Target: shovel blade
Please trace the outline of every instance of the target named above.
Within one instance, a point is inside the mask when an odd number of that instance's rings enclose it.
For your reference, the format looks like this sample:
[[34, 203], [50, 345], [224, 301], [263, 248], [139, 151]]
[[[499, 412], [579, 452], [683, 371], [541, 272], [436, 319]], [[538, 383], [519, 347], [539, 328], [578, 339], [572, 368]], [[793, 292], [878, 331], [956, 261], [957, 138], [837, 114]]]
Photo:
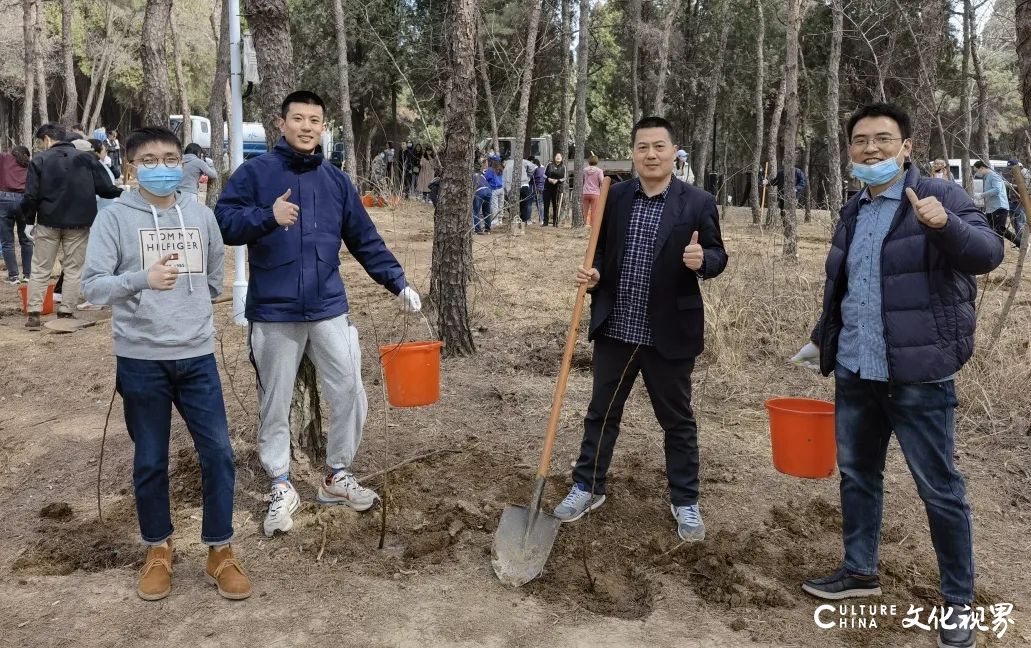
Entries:
[[494, 537], [492, 552], [492, 564], [497, 577], [503, 584], [517, 588], [540, 575], [549, 556], [558, 533], [561, 521], [552, 515], [541, 511], [532, 512], [529, 508], [521, 506], [508, 506], [504, 510]]

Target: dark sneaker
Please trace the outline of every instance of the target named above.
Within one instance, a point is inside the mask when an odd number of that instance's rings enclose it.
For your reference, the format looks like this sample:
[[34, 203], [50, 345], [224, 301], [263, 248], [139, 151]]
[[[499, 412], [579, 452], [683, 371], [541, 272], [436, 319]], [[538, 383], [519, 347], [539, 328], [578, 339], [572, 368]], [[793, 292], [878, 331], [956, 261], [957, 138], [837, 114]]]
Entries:
[[[972, 627], [966, 627], [969, 625], [970, 609], [968, 605], [949, 604], [944, 607], [951, 610], [951, 615], [946, 612], [942, 615], [943, 620], [940, 624], [937, 644], [939, 648], [973, 648], [976, 644], [976, 624]], [[944, 625], [953, 626], [947, 629]]]
[[7, 283], [14, 286], [19, 286], [21, 282], [18, 276], [12, 276], [14, 277], [9, 277], [4, 281]]
[[41, 322], [39, 313], [29, 313], [25, 325], [25, 327], [30, 330], [37, 331], [41, 329]]
[[554, 510], [554, 516], [563, 522], [572, 522], [579, 519], [589, 512], [595, 510], [603, 504], [606, 498], [605, 494], [595, 495], [582, 489], [578, 485], [574, 485], [570, 492]]
[[878, 596], [882, 594], [878, 577], [858, 577], [849, 574], [842, 568], [831, 575], [826, 577], [806, 580], [802, 585], [802, 589], [806, 592], [817, 597], [830, 600], [839, 600], [848, 598]]

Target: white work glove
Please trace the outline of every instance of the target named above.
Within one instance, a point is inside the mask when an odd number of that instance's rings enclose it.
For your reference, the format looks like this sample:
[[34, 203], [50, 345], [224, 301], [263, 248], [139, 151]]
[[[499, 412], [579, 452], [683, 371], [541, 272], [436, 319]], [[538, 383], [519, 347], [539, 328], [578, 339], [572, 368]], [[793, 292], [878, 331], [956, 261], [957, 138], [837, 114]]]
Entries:
[[25, 234], [29, 241], [34, 241], [33, 232], [35, 225], [33, 224], [26, 224], [24, 228]]
[[814, 343], [808, 342], [797, 354], [790, 358], [790, 362], [796, 365], [815, 371], [819, 371], [820, 350]]
[[416, 313], [421, 311], [421, 301], [417, 292], [409, 286], [404, 288], [398, 296], [400, 311], [408, 313]]

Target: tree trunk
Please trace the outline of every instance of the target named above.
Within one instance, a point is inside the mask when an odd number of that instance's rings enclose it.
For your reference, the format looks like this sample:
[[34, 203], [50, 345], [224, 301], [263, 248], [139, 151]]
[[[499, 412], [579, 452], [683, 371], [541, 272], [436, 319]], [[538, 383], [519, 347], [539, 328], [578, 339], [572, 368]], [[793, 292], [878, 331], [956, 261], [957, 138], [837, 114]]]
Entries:
[[785, 89], [785, 122], [782, 142], [783, 154], [782, 162], [783, 178], [782, 186], [784, 193], [785, 210], [784, 219], [784, 256], [792, 260], [797, 259], [797, 219], [794, 169], [796, 165], [796, 144], [799, 122], [798, 76], [799, 36], [802, 14], [800, 5], [805, 0], [788, 0], [788, 18], [786, 26]]
[[168, 127], [168, 108], [170, 101], [170, 87], [168, 75], [165, 44], [166, 30], [170, 17], [172, 0], [147, 0], [143, 24], [140, 52], [143, 74], [146, 84], [141, 93], [142, 112], [141, 117], [143, 125]]
[[[782, 114], [784, 109], [786, 80], [782, 73], [769, 126], [768, 135], [766, 144], [767, 148], [768, 172], [767, 178], [772, 180], [777, 174], [779, 167], [779, 161], [777, 156], [778, 144]], [[767, 228], [773, 225], [774, 215], [778, 210], [778, 193], [783, 190], [783, 186], [779, 189], [771, 187], [767, 194], [767, 212], [764, 223]]]
[[180, 112], [182, 116], [182, 123], [179, 135], [184, 147], [193, 141], [192, 126], [192, 120], [189, 102], [187, 83], [183, 68], [181, 46], [175, 22], [174, 13], [170, 14], [168, 27], [172, 43], [175, 76], [179, 96]]
[[840, 111], [840, 93], [839, 72], [843, 34], [843, 0], [831, 0], [832, 22], [831, 47], [828, 63], [828, 80], [825, 118], [826, 122], [828, 153], [828, 201], [832, 222], [837, 220], [843, 201], [843, 186], [841, 162], [839, 109]]
[[974, 79], [977, 89], [977, 115], [976, 130], [977, 136], [974, 142], [975, 154], [987, 163], [990, 159], [988, 115], [989, 111], [988, 84], [982, 67], [977, 40], [973, 33], [973, 26], [971, 32], [971, 56], [974, 72]]
[[34, 47], [35, 53], [34, 57], [35, 65], [37, 104], [37, 113], [40, 124], [49, 122], [48, 90], [45, 69], [45, 63], [46, 59], [43, 52], [44, 38], [45, 34], [44, 29], [43, 17], [44, 9], [41, 2], [36, 2], [34, 16]]
[[450, 8], [451, 32], [448, 67], [450, 73], [445, 100], [440, 192], [435, 221], [431, 281], [438, 318], [438, 324], [446, 356], [465, 356], [475, 352], [469, 320], [466, 292], [472, 263], [469, 218], [469, 206], [473, 200], [470, 174], [474, 161], [475, 146], [476, 78], [476, 0], [452, 0]]
[[73, 0], [62, 0], [62, 48], [64, 68], [64, 110], [60, 121], [66, 126], [74, 126], [78, 115], [78, 94], [75, 80], [74, 53], [72, 35], [72, 19], [74, 12]]
[[631, 79], [632, 120], [634, 124], [642, 117], [640, 102], [640, 60], [642, 5], [642, 0], [631, 0], [630, 9], [630, 29], [632, 36], [631, 69], [630, 75]]
[[283, 99], [293, 90], [292, 46], [287, 0], [245, 0], [247, 19], [252, 35], [261, 82], [258, 87], [257, 98], [270, 149], [274, 146], [279, 138], [277, 123]]
[[112, 53], [112, 40], [113, 15], [112, 6], [109, 2], [106, 6], [106, 16], [105, 39], [100, 53], [94, 57], [93, 64], [90, 71], [90, 84], [87, 96], [82, 110], [80, 122], [87, 122], [93, 110], [94, 100], [97, 94], [98, 87]]
[[961, 71], [961, 82], [960, 108], [962, 123], [962, 148], [960, 154], [960, 166], [963, 185], [968, 193], [973, 193], [973, 179], [969, 160], [971, 156], [972, 118], [970, 101], [971, 85], [970, 75], [971, 41], [971, 17], [973, 13], [971, 0], [963, 0], [963, 53]]
[[669, 52], [672, 29], [681, 7], [681, 0], [672, 0], [671, 5], [667, 10], [659, 54], [660, 59], [653, 114], [663, 116], [665, 109], [664, 102], [667, 80], [667, 73], [669, 57]]
[[754, 107], [756, 125], [751, 167], [752, 171], [750, 199], [753, 225], [759, 225], [761, 221], [761, 198], [760, 179], [762, 151], [761, 143], [764, 135], [764, 75], [765, 71], [764, 56], [765, 21], [763, 6], [763, 0], [754, 0], [757, 14], [756, 75], [756, 81], [754, 95]]
[[709, 73], [709, 83], [706, 91], [705, 106], [702, 120], [698, 125], [698, 139], [697, 166], [694, 170], [696, 187], [704, 187], [705, 179], [709, 162], [709, 151], [714, 135], [712, 131], [724, 65], [724, 56], [730, 25], [728, 18], [726, 0], [713, 12], [714, 28], [718, 29], [717, 39], [714, 47], [713, 66]]
[[229, 0], [222, 0], [219, 24], [217, 31], [216, 56], [215, 72], [208, 107], [208, 114], [211, 124], [211, 147], [209, 152], [219, 173], [219, 179], [208, 178], [206, 204], [212, 209], [216, 203], [221, 190], [229, 175], [229, 170], [224, 162], [224, 152], [229, 150], [224, 137], [225, 130], [226, 94], [225, 90], [229, 79], [230, 69], [229, 14]]
[[532, 8], [526, 37], [525, 56], [522, 67], [522, 76], [520, 84], [521, 95], [515, 124], [513, 129], [512, 162], [511, 194], [508, 201], [510, 221], [513, 233], [523, 234], [523, 225], [519, 217], [520, 181], [529, 110], [529, 104], [532, 86], [537, 37], [542, 9], [542, 0], [532, 0]]
[[570, 120], [570, 101], [572, 93], [570, 91], [572, 14], [572, 0], [559, 0], [562, 16], [562, 27], [561, 44], [562, 60], [560, 76], [561, 91], [560, 118], [560, 131], [557, 151], [562, 153], [564, 160], [568, 156]]
[[357, 174], [357, 159], [351, 108], [350, 82], [349, 81], [348, 44], [346, 28], [346, 20], [342, 0], [334, 0], [334, 14], [337, 43], [338, 85], [338, 100], [340, 108], [343, 131], [342, 135], [346, 149], [346, 170], [354, 179]]
[[476, 38], [476, 45], [479, 62], [477, 66], [484, 89], [486, 106], [490, 123], [491, 147], [496, 152], [500, 152], [498, 124], [491, 81], [488, 73], [487, 60], [483, 44], [483, 38]]
[[580, 0], [577, 57], [577, 73], [575, 97], [575, 169], [579, 171], [573, 182], [572, 205], [572, 227], [581, 229], [584, 225], [582, 172], [585, 168], [587, 126], [586, 98], [588, 89], [588, 72], [590, 41], [589, 35], [590, 0]]
[[88, 133], [91, 133], [98, 124], [106, 93], [111, 71], [114, 65], [114, 56], [112, 52], [108, 57], [106, 66], [102, 72], [96, 99], [90, 116], [84, 125]]
[[1031, 0], [1017, 0], [1015, 7], [1016, 48], [1018, 63], [1021, 96], [1025, 114], [1031, 121]]
[[22, 0], [24, 49], [23, 54], [25, 84], [21, 128], [21, 138], [22, 144], [31, 150], [33, 146], [33, 110], [35, 90], [35, 65], [34, 21], [36, 0]]

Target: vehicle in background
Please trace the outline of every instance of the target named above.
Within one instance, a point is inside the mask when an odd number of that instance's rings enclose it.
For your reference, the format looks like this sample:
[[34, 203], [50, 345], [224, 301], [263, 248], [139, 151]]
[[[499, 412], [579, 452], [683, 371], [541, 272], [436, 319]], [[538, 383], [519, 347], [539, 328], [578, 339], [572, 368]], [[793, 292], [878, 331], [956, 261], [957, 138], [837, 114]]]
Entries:
[[[191, 124], [192, 128], [191, 139], [193, 143], [197, 143], [205, 152], [209, 152], [211, 147], [211, 126], [208, 118], [195, 115], [191, 115]], [[179, 136], [182, 126], [183, 119], [182, 115], [169, 115], [169, 129]]]
[[[333, 143], [329, 152], [329, 158], [332, 164], [342, 169], [345, 161], [346, 151], [345, 142], [336, 142]], [[326, 150], [324, 146], [324, 155]]]
[[[245, 160], [255, 157], [264, 153], [268, 152], [265, 129], [263, 124], [259, 122], [243, 122], [242, 126], [243, 142], [243, 156]], [[224, 141], [226, 146], [228, 146], [228, 124], [224, 124]]]

